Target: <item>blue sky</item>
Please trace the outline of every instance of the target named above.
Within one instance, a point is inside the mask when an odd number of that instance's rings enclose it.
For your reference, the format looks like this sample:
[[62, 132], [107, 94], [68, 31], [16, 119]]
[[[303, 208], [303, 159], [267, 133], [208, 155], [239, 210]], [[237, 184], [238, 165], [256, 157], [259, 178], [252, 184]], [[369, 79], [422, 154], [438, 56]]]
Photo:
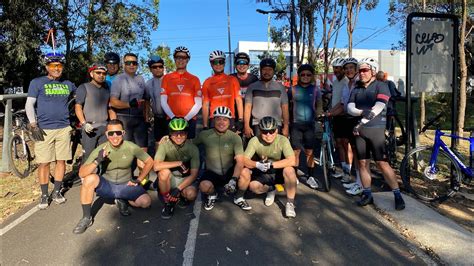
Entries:
[[[157, 31], [153, 32], [151, 39], [154, 47], [164, 43], [173, 49], [178, 46], [183, 45], [189, 48], [192, 57], [188, 67], [188, 71], [198, 76], [202, 82], [211, 75], [211, 69], [208, 60], [208, 56], [211, 51], [218, 49], [228, 51], [226, 0], [160, 0], [159, 18], [160, 22]], [[353, 44], [358, 44], [353, 48], [389, 49], [400, 37], [398, 28], [389, 28], [387, 20], [388, 0], [380, 0], [376, 9], [370, 12], [363, 10], [360, 15], [358, 24], [355, 31]], [[238, 41], [267, 41], [267, 15], [263, 15], [256, 12], [257, 8], [269, 10], [268, 5], [264, 3], [256, 4], [254, 0], [230, 0], [231, 32], [231, 40], [232, 50], [236, 49]], [[337, 46], [341, 48], [347, 46], [347, 35], [344, 28], [339, 35]], [[272, 25], [278, 25], [278, 21], [272, 19]]]

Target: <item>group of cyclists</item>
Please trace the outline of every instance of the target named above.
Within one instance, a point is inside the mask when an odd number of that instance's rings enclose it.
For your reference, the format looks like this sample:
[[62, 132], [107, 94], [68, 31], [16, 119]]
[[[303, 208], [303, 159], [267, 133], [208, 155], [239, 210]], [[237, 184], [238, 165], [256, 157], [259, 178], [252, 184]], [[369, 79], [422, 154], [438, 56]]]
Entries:
[[[71, 96], [75, 97], [75, 113], [82, 129], [83, 162], [79, 172], [82, 182], [80, 193], [83, 216], [72, 232], [82, 234], [93, 222], [91, 211], [94, 195], [114, 200], [122, 216], [131, 215], [129, 207], [148, 208], [152, 201], [147, 189], [155, 189], [164, 204], [161, 213], [162, 219], [171, 219], [176, 207], [185, 207], [198, 196], [198, 191], [206, 195], [203, 205], [204, 210], [213, 210], [221, 188], [233, 198], [233, 202], [245, 212], [252, 209], [245, 197], [248, 190], [256, 194], [266, 194], [264, 205], [269, 206], [274, 203], [277, 184], [283, 184], [286, 193], [285, 214], [288, 218], [296, 217], [295, 201], [299, 160], [302, 149], [306, 162], [305, 183], [315, 190], [320, 186], [314, 172], [313, 150], [317, 145], [315, 124], [321, 115], [331, 117], [342, 171], [333, 174], [343, 182], [348, 194], [362, 196], [356, 203], [361, 206], [373, 203], [369, 158], [373, 158], [395, 195], [395, 209], [401, 210], [405, 207], [394, 172], [386, 160], [385, 139], [385, 125], [387, 105], [391, 95], [386, 81], [377, 80], [378, 63], [373, 59], [338, 58], [331, 62], [336, 78], [332, 85], [330, 106], [324, 112], [322, 89], [315, 83], [315, 68], [309, 64], [298, 66], [298, 84], [289, 89], [274, 79], [276, 63], [271, 57], [260, 60], [260, 78], [249, 73], [250, 57], [245, 52], [234, 55], [235, 73], [230, 75], [224, 73], [226, 57], [224, 52], [217, 50], [210, 52], [209, 61], [214, 74], [201, 84], [199, 78], [186, 71], [192, 54], [186, 47], [178, 46], [173, 53], [176, 70], [166, 74], [164, 60], [155, 54], [146, 62], [153, 77], [147, 81], [137, 73], [139, 63], [137, 54], [127, 53], [122, 57], [112, 52], [105, 54], [105, 60], [91, 65], [88, 70], [91, 81], [77, 87], [61, 77], [66, 57], [57, 53], [47, 54], [44, 59], [47, 75], [31, 81], [25, 108], [29, 121], [29, 127], [35, 142], [35, 153], [41, 190], [40, 209], [46, 209], [52, 200], [60, 205], [66, 201], [60, 190], [65, 171], [65, 161], [71, 159], [68, 101]], [[53, 191], [49, 195], [48, 182], [51, 162], [55, 162]], [[202, 112], [202, 130], [197, 134], [197, 115]], [[148, 131], [153, 130], [154, 147], [149, 149]], [[157, 177], [153, 184], [148, 178], [151, 171], [156, 171]], [[353, 182], [351, 174], [352, 167], [357, 176]], [[120, 62], [124, 70], [120, 74]]]

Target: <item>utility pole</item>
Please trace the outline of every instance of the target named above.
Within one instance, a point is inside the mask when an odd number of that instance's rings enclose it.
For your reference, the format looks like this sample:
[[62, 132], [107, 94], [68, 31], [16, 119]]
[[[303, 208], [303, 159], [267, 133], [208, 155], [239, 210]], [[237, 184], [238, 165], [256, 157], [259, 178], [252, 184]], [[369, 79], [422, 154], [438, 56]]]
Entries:
[[229, 74], [233, 72], [233, 62], [231, 46], [231, 42], [230, 25], [230, 12], [229, 1], [231, 0], [227, 0], [227, 11], [228, 29], [228, 52], [230, 60], [229, 61]]

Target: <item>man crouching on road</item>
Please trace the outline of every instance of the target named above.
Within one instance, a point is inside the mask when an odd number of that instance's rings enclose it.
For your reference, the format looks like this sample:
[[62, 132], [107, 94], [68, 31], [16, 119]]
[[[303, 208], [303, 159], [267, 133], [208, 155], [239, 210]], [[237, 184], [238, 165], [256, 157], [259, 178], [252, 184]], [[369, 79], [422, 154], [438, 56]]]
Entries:
[[163, 198], [165, 205], [161, 213], [162, 219], [170, 219], [173, 214], [175, 204], [179, 201], [181, 206], [186, 206], [187, 202], [196, 200], [197, 194], [197, 189], [193, 184], [196, 179], [198, 174], [200, 161], [198, 148], [187, 139], [189, 123], [183, 118], [172, 118], [169, 123], [169, 140], [159, 145], [158, 149], [155, 155], [154, 169], [157, 173], [158, 179], [159, 196]]
[[[151, 205], [151, 198], [139, 184], [151, 170], [153, 166], [153, 159], [142, 149], [132, 142], [123, 140], [124, 133], [123, 124], [119, 119], [113, 119], [107, 123], [106, 132], [107, 142], [103, 143], [93, 150], [85, 163], [81, 167], [79, 171], [79, 175], [82, 179], [82, 184], [80, 194], [80, 198], [83, 211], [83, 216], [72, 232], [78, 234], [83, 233], [93, 222], [91, 214], [91, 207], [94, 195], [94, 191], [101, 197], [111, 199], [116, 199], [116, 203], [121, 215], [126, 216], [130, 215], [128, 208], [128, 203], [134, 207], [147, 208]], [[133, 162], [136, 158], [144, 162], [144, 167], [137, 179], [133, 179], [131, 168]], [[99, 165], [101, 166], [103, 175], [96, 174]]]
[[[295, 164], [295, 155], [288, 138], [282, 135], [278, 134], [278, 123], [274, 117], [266, 116], [259, 121], [259, 127], [260, 131], [259, 135], [252, 138], [249, 142], [244, 154], [244, 164], [246, 168], [242, 170], [240, 178], [252, 180], [249, 185], [250, 190], [257, 194], [267, 193], [264, 205], [269, 206], [273, 204], [276, 192], [275, 187], [276, 184], [284, 184], [287, 195], [287, 202], [285, 206], [285, 211], [286, 217], [292, 218], [296, 217], [294, 202], [296, 191], [297, 176], [293, 167]], [[256, 155], [257, 161], [251, 159]], [[282, 153], [284, 157], [282, 160]]]

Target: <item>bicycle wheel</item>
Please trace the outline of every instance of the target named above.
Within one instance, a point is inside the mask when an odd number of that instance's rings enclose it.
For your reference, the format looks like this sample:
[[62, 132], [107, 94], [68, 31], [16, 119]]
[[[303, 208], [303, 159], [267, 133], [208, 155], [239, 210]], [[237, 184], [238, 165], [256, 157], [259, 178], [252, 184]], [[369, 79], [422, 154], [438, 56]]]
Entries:
[[8, 151], [9, 161], [11, 167], [14, 174], [20, 178], [24, 178], [28, 176], [30, 172], [31, 168], [32, 157], [28, 145], [24, 141], [19, 135], [14, 135], [9, 141], [8, 145], [9, 149]]
[[[403, 160], [400, 167], [400, 172], [405, 188], [421, 200], [428, 201], [433, 201], [446, 198], [452, 195], [458, 190], [462, 174], [459, 167], [456, 163], [447, 153], [440, 149], [435, 163], [433, 167], [429, 165], [433, 149], [431, 146], [420, 146], [410, 151]], [[408, 170], [410, 174], [408, 175]]]
[[388, 129], [388, 134], [386, 137], [386, 138], [387, 160], [392, 167], [395, 167], [397, 160], [397, 141], [396, 139], [395, 132], [393, 129], [393, 127], [392, 127]]
[[327, 192], [331, 191], [330, 190], [331, 185], [330, 180], [330, 165], [328, 154], [329, 151], [326, 143], [324, 141], [321, 146], [321, 155], [320, 166], [322, 167], [323, 173], [321, 180], [322, 189]]

